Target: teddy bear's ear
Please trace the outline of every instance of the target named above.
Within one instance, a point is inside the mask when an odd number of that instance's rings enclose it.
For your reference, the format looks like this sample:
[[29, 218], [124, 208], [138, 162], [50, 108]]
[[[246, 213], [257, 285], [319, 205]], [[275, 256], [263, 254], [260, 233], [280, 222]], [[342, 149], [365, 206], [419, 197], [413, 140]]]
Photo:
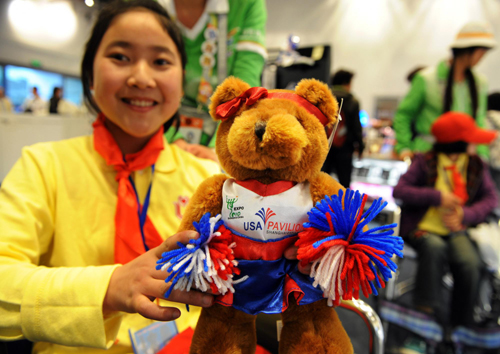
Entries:
[[209, 108], [209, 112], [211, 116], [215, 119], [217, 119], [216, 110], [219, 105], [229, 101], [234, 98], [239, 96], [250, 88], [250, 85], [238, 78], [231, 76], [226, 79], [219, 85], [214, 93], [211, 97], [211, 102]]
[[302, 79], [297, 85], [295, 89], [296, 94], [304, 98], [320, 109], [323, 114], [327, 117], [328, 121], [327, 127], [331, 127], [337, 121], [338, 109], [338, 102], [327, 85], [315, 79]]

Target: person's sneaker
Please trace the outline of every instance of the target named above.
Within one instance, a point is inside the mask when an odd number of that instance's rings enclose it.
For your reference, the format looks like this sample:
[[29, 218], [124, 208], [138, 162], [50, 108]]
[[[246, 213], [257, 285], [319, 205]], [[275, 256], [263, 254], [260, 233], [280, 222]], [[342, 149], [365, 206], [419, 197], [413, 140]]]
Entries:
[[410, 337], [405, 340], [405, 341], [403, 345], [399, 350], [399, 354], [426, 354], [427, 346], [425, 341], [419, 338], [415, 337]]

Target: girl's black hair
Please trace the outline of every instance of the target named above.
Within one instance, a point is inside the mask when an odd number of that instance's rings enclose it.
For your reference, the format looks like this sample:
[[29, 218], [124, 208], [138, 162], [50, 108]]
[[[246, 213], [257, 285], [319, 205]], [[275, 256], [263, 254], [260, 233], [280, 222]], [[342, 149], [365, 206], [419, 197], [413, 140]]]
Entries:
[[[456, 59], [461, 56], [468, 54], [472, 54], [475, 50], [480, 49], [488, 49], [484, 47], [476, 46], [475, 47], [461, 48], [452, 48], [453, 57], [451, 66], [448, 74], [447, 81], [443, 101], [443, 113], [449, 112], [452, 106], [453, 96], [454, 71]], [[465, 70], [465, 77], [467, 81], [472, 105], [472, 116], [475, 120], [478, 106], [478, 92], [475, 80], [472, 72], [470, 67]]]
[[435, 143], [433, 149], [435, 152], [446, 153], [444, 154], [459, 153], [465, 153], [467, 150], [468, 143], [467, 143], [463, 141], [456, 141], [458, 142], [446, 143]]
[[[87, 106], [91, 111], [100, 112], [99, 107], [92, 97], [91, 88], [93, 80], [93, 67], [95, 56], [103, 37], [113, 20], [119, 15], [138, 8], [143, 8], [151, 12], [157, 17], [159, 22], [171, 38], [176, 46], [180, 55], [183, 70], [185, 69], [187, 58], [184, 42], [180, 30], [171, 19], [166, 10], [160, 4], [153, 0], [115, 0], [101, 8], [94, 25], [89, 39], [86, 44], [83, 59], [81, 65], [81, 75], [84, 99]], [[173, 118], [168, 120], [164, 125], [165, 132], [171, 126], [173, 122], [179, 119], [177, 112]]]

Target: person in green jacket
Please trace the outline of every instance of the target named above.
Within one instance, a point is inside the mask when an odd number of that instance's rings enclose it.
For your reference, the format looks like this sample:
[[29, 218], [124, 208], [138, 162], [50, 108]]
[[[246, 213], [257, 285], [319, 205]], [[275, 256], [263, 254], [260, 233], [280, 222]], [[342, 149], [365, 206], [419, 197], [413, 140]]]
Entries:
[[[483, 22], [470, 22], [460, 30], [451, 46], [453, 55], [452, 59], [442, 61], [437, 65], [420, 70], [415, 76], [412, 81], [411, 89], [401, 102], [395, 115], [393, 126], [396, 134], [396, 143], [395, 150], [401, 160], [412, 159], [414, 152], [426, 152], [432, 149], [434, 141], [429, 129], [438, 116], [445, 112], [452, 111], [464, 112], [474, 117], [479, 127], [484, 127], [487, 107], [487, 99], [488, 91], [486, 78], [472, 69], [482, 58], [487, 51], [496, 45], [492, 31], [489, 25]], [[483, 145], [477, 147], [478, 152], [483, 158], [488, 156], [488, 147]]]
[[[227, 34], [226, 76], [234, 76], [243, 80], [253, 87], [261, 85], [261, 76], [267, 55], [265, 47], [265, 29], [267, 18], [267, 12], [264, 0], [157, 0], [164, 6], [180, 28], [183, 35], [188, 60], [185, 71], [183, 105], [207, 112], [210, 97], [219, 83], [218, 70], [221, 63], [219, 57], [218, 35], [221, 25], [217, 14], [223, 13], [227, 14]], [[167, 134], [167, 138], [170, 142], [174, 142], [182, 148], [200, 157], [215, 158], [215, 153], [209, 150], [215, 146], [215, 132], [212, 137], [203, 134], [199, 145], [186, 143], [180, 134], [174, 135], [175, 128], [171, 128]], [[209, 149], [202, 146], [207, 144]]]

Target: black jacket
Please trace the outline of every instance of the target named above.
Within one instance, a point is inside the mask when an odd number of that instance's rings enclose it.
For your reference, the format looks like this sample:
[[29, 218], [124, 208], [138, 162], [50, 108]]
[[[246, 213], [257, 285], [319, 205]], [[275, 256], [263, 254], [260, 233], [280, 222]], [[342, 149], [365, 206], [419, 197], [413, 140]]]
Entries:
[[49, 102], [49, 113], [53, 114], [57, 114], [58, 112], [58, 106], [60, 99], [61, 98], [56, 97], [52, 97]]
[[352, 151], [356, 148], [361, 155], [364, 148], [362, 136], [362, 129], [359, 117], [359, 102], [352, 94], [339, 87], [333, 86], [332, 91], [339, 103], [340, 108], [340, 102], [343, 101], [341, 113], [342, 117], [345, 121], [344, 123], [347, 130], [345, 142], [340, 149]]

